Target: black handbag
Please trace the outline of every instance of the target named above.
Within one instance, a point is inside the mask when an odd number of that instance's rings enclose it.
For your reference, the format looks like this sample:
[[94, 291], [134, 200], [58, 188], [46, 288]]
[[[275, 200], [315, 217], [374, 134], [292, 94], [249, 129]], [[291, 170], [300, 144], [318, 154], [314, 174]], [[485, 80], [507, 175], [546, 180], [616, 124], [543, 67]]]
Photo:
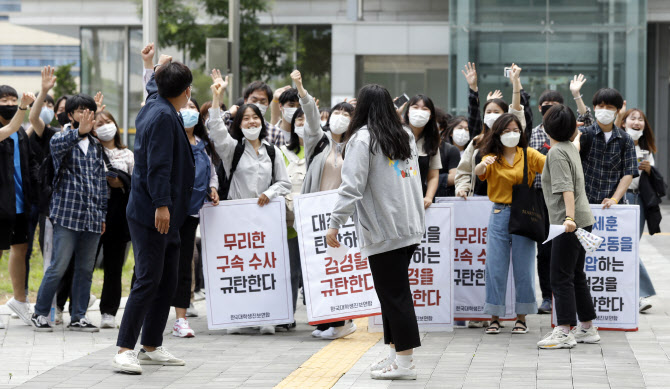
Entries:
[[526, 237], [540, 243], [544, 241], [547, 237], [544, 210], [539, 198], [540, 193], [534, 188], [528, 186], [528, 173], [527, 148], [523, 148], [524, 158], [524, 170], [522, 183], [513, 186], [513, 197], [511, 207], [509, 226], [509, 233]]

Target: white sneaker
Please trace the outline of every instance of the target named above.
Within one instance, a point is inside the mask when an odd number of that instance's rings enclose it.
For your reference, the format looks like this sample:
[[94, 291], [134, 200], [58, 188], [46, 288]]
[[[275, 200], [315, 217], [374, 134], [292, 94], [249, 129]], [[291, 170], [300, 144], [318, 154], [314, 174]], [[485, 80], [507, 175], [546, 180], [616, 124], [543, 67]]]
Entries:
[[275, 326], [263, 326], [261, 327], [260, 328], [260, 334], [265, 335], [274, 335], [275, 333]]
[[547, 334], [544, 338], [537, 343], [537, 346], [542, 349], [549, 349], [572, 348], [577, 345], [574, 334], [570, 331], [567, 335], [559, 326], [556, 326], [551, 333]]
[[379, 371], [384, 369], [392, 364], [392, 363], [396, 360], [389, 355], [387, 355], [387, 357], [377, 362], [371, 366], [370, 371]]
[[357, 328], [355, 324], [351, 320], [346, 322], [345, 321], [345, 325], [340, 327], [332, 327], [322, 332], [321, 337], [322, 339], [326, 339], [331, 340], [341, 338], [351, 334], [355, 332]]
[[138, 359], [141, 364], [153, 365], [174, 366], [181, 366], [185, 365], [185, 361], [175, 357], [163, 347], [159, 346], [153, 352], [149, 352], [142, 348], [138, 355]]
[[194, 307], [193, 303], [190, 303], [190, 304], [186, 311], [186, 317], [198, 317], [198, 313], [196, 308]]
[[101, 318], [100, 327], [101, 328], [116, 328], [115, 316], [108, 314], [102, 314]]
[[56, 308], [56, 311], [54, 323], [55, 325], [59, 325], [63, 324], [63, 310], [59, 309], [61, 308]]
[[371, 371], [371, 378], [379, 380], [416, 380], [417, 376], [416, 366], [413, 363], [412, 366], [408, 368], [400, 367], [395, 361], [385, 368], [381, 370]]
[[30, 304], [26, 302], [21, 302], [12, 297], [5, 305], [16, 314], [24, 323], [28, 325], [32, 325], [31, 322], [32, 313]]
[[112, 362], [112, 366], [117, 369], [123, 372], [135, 374], [142, 374], [142, 369], [139, 363], [139, 361], [135, 352], [131, 350], [121, 353], [117, 353], [114, 357]]
[[323, 333], [323, 331], [316, 329], [311, 333], [312, 336], [316, 338], [320, 338], [322, 333]]
[[582, 327], [580, 322], [577, 327], [574, 328], [571, 332], [574, 336], [577, 343], [598, 343], [601, 338], [597, 331], [597, 327], [592, 325], [588, 330]]
[[201, 301], [205, 299], [205, 294], [201, 291], [196, 291], [198, 292], [194, 292], [194, 298], [193, 296], [194, 301]]
[[95, 295], [91, 294], [90, 295], [90, 296], [88, 304], [88, 308], [91, 308], [94, 304], [96, 302], [97, 298]]
[[640, 313], [645, 311], [651, 308], [652, 306], [648, 298], [640, 298], [639, 301], [639, 311]]
[[242, 332], [240, 327], [235, 327], [231, 328], [228, 328], [227, 330], [227, 334], [231, 335], [235, 334], [233, 335], [241, 334]]
[[195, 336], [194, 331], [190, 326], [186, 319], [177, 319], [173, 327], [173, 336], [184, 338], [190, 338]]

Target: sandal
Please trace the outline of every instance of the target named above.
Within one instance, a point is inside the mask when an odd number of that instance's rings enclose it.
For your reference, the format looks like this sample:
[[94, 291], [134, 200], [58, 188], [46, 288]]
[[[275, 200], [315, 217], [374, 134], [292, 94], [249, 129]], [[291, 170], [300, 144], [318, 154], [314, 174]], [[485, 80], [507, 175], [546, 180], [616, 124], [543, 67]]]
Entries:
[[485, 333], [488, 334], [499, 334], [501, 330], [501, 328], [500, 324], [498, 320], [493, 320], [490, 325], [486, 328]]
[[514, 328], [513, 326], [512, 333], [515, 334], [525, 334], [529, 331], [527, 326], [525, 322], [520, 320], [516, 320]]

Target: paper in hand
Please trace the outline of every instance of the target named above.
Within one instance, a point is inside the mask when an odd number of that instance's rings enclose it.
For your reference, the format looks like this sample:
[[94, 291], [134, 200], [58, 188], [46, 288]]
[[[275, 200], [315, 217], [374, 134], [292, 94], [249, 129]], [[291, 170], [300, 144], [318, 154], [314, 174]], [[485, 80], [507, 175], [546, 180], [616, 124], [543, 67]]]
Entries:
[[575, 232], [578, 239], [584, 248], [587, 253], [595, 252], [598, 248], [604, 241], [605, 239], [592, 233], [580, 228], [578, 228]]
[[566, 232], [566, 227], [563, 225], [550, 225], [549, 232], [547, 239], [542, 243], [545, 244], [560, 235]]
[[330, 257], [339, 262], [343, 259], [348, 252], [350, 248], [344, 244], [340, 243], [340, 247], [336, 248], [329, 246], [327, 247], [326, 254], [327, 257]]

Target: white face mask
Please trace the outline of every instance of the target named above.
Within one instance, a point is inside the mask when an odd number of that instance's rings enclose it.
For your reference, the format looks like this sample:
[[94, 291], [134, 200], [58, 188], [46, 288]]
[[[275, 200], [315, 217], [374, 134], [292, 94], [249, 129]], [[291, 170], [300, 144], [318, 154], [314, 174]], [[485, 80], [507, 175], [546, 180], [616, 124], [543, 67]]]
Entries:
[[470, 137], [469, 131], [465, 129], [454, 129], [453, 133], [452, 134], [452, 138], [455, 144], [459, 146], [463, 146], [469, 141]]
[[283, 118], [286, 122], [290, 124], [294, 115], [298, 108], [284, 107], [283, 108]]
[[268, 105], [263, 105], [259, 103], [251, 103], [257, 106], [261, 112], [261, 115], [264, 116], [268, 108]]
[[520, 135], [522, 135], [518, 132], [511, 132], [509, 133], [503, 134], [500, 138], [503, 145], [507, 147], [516, 147], [518, 144], [520, 139]]
[[484, 119], [484, 124], [490, 129], [491, 129], [494, 123], [501, 115], [502, 114], [487, 113], [489, 114], [485, 114]]
[[427, 111], [419, 109], [410, 109], [408, 115], [410, 124], [415, 127], [420, 128], [424, 127], [429, 121], [431, 115], [430, 111]]
[[262, 129], [261, 125], [258, 127], [253, 127], [246, 129], [242, 128], [243, 135], [244, 135], [246, 139], [251, 141], [254, 140], [258, 139], [260, 133]]
[[330, 116], [330, 130], [335, 134], [342, 134], [347, 131], [350, 123], [350, 119], [341, 114], [335, 114]]
[[644, 130], [636, 130], [631, 128], [627, 128], [626, 131], [631, 138], [635, 141], [639, 140], [643, 135]]
[[295, 133], [300, 137], [298, 138], [303, 138], [304, 136], [304, 126], [296, 126], [294, 129]]
[[104, 141], [109, 141], [113, 139], [117, 131], [117, 130], [116, 126], [112, 123], [108, 123], [96, 129], [96, 133], [99, 140]]
[[322, 128], [323, 127], [326, 125], [327, 121], [328, 120], [322, 120], [320, 123]]
[[616, 113], [617, 112], [606, 109], [595, 109], [595, 117], [598, 122], [604, 125], [608, 125], [612, 123], [615, 119], [616, 115]]

